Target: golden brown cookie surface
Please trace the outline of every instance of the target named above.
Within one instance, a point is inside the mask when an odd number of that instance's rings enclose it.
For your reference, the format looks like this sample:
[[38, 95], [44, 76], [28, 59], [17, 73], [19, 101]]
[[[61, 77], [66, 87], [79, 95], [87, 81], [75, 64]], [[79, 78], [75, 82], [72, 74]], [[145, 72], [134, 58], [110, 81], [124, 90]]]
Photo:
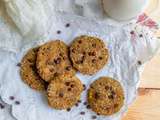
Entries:
[[45, 44], [41, 46], [38, 52], [37, 57], [37, 67], [39, 75], [46, 81], [48, 82], [56, 76], [61, 75], [71, 75], [71, 76], [75, 74], [75, 71], [72, 66], [68, 56], [68, 49], [67, 45], [63, 42], [59, 40], [55, 40], [57, 41], [52, 41]]
[[77, 102], [80, 98], [81, 93], [83, 90], [83, 86], [80, 80], [76, 77], [68, 77], [58, 76], [60, 77], [56, 77], [54, 80], [53, 79], [50, 83], [48, 87], [47, 93], [48, 97], [48, 102], [50, 106], [56, 109], [65, 109], [70, 108], [77, 103]]
[[89, 90], [88, 91], [88, 101], [90, 106], [93, 111], [101, 115], [111, 115], [119, 111], [122, 107], [124, 103], [124, 92], [122, 87], [119, 82], [111, 78], [106, 77], [102, 77], [92, 83]]
[[45, 83], [40, 77], [37, 72], [36, 65], [36, 59], [38, 48], [32, 48], [34, 49], [30, 49], [23, 58], [21, 62], [20, 74], [23, 81], [27, 84], [32, 88], [36, 90], [45, 90], [45, 85], [46, 85]]
[[85, 35], [76, 38], [71, 45], [70, 50], [70, 56], [74, 67], [79, 71], [84, 74], [88, 74], [91, 75], [95, 73], [101, 69], [107, 62], [109, 57], [109, 53], [105, 46], [104, 42], [100, 39], [96, 37], [86, 36]]

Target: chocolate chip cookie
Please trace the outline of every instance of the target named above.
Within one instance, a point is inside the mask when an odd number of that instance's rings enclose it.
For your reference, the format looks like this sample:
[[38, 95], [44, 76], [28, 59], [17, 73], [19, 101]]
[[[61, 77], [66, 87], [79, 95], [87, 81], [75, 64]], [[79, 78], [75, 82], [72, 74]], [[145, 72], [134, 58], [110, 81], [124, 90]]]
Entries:
[[36, 65], [36, 59], [38, 48], [32, 48], [34, 49], [30, 49], [23, 58], [21, 62], [20, 74], [23, 81], [26, 83], [32, 88], [36, 90], [45, 90], [46, 84], [41, 78], [38, 74], [37, 72]]
[[75, 70], [73, 68], [69, 59], [69, 51], [67, 45], [63, 42], [59, 40], [54, 40], [56, 41], [52, 41], [45, 44], [40, 47], [37, 56], [37, 67], [39, 75], [46, 81], [48, 82], [54, 78], [55, 76], [62, 75], [69, 75], [71, 76], [75, 74]]
[[101, 115], [111, 115], [119, 111], [122, 107], [124, 103], [124, 92], [122, 87], [120, 83], [117, 81], [111, 78], [107, 77], [102, 77], [92, 83], [88, 91], [88, 101], [90, 106], [93, 111]]
[[101, 69], [107, 62], [109, 57], [109, 53], [107, 48], [105, 46], [104, 42], [100, 39], [96, 37], [88, 36], [84, 35], [76, 38], [75, 39], [71, 45], [70, 50], [70, 57], [72, 61], [74, 67], [80, 72], [84, 74], [88, 74], [91, 75], [95, 73]]
[[55, 77], [55, 79], [51, 81], [48, 87], [47, 93], [48, 95], [48, 102], [50, 106], [56, 109], [65, 109], [70, 108], [77, 103], [80, 98], [81, 93], [83, 90], [83, 86], [81, 82], [77, 77], [73, 76], [74, 77], [62, 76], [57, 76], [59, 77]]

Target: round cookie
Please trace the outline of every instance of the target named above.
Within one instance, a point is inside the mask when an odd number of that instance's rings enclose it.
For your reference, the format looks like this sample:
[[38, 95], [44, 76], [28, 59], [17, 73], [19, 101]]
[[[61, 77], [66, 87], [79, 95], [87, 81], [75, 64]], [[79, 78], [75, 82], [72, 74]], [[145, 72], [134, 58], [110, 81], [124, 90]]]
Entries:
[[96, 37], [93, 37], [84, 35], [76, 38], [71, 45], [70, 50], [70, 57], [72, 61], [74, 67], [80, 72], [84, 74], [88, 74], [91, 75], [99, 71], [107, 62], [109, 57], [109, 53], [105, 46], [104, 42], [100, 39]]
[[72, 66], [68, 56], [69, 53], [67, 45], [63, 42], [59, 40], [55, 40], [57, 41], [52, 41], [45, 44], [40, 47], [37, 56], [37, 67], [39, 75], [46, 81], [48, 82], [54, 78], [55, 76], [62, 75], [69, 75], [71, 76], [75, 74], [75, 71]]
[[36, 90], [45, 90], [46, 84], [40, 77], [37, 72], [36, 65], [36, 59], [38, 48], [32, 48], [34, 49], [30, 49], [23, 58], [21, 62], [20, 74], [23, 81], [27, 84], [32, 88]]
[[88, 101], [90, 106], [93, 111], [101, 115], [111, 115], [119, 111], [122, 107], [124, 103], [124, 92], [122, 87], [120, 83], [117, 81], [111, 78], [106, 77], [102, 77], [92, 83], [88, 91]]
[[80, 96], [83, 90], [83, 86], [81, 82], [77, 77], [73, 76], [72, 77], [66, 76], [57, 76], [59, 77], [55, 77], [55, 79], [51, 81], [48, 87], [47, 93], [48, 97], [48, 102], [50, 106], [56, 109], [65, 109], [70, 108], [77, 103], [80, 98]]

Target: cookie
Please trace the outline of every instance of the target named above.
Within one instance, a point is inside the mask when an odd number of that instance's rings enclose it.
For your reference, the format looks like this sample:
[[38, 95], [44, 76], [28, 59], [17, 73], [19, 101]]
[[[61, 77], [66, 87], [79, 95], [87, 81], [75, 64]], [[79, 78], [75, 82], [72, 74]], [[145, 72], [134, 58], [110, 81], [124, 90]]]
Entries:
[[100, 39], [96, 37], [88, 36], [84, 35], [76, 38], [71, 45], [70, 50], [70, 57], [72, 61], [74, 67], [80, 72], [84, 74], [88, 74], [91, 75], [97, 72], [101, 69], [102, 69], [105, 64], [107, 63], [109, 56], [108, 48], [107, 50], [104, 43], [101, 39]]
[[62, 75], [69, 75], [71, 76], [75, 74], [75, 71], [72, 66], [68, 56], [69, 52], [67, 45], [63, 42], [59, 40], [55, 40], [57, 41], [52, 41], [45, 44], [40, 47], [37, 56], [37, 67], [39, 75], [46, 81], [48, 82], [53, 79], [54, 79], [55, 76]]
[[124, 92], [122, 87], [120, 83], [117, 81], [111, 78], [106, 77], [102, 77], [92, 83], [88, 91], [88, 102], [92, 110], [97, 113], [101, 115], [111, 115], [119, 111], [122, 107], [124, 103]]
[[81, 82], [77, 77], [73, 76], [74, 77], [62, 76], [57, 76], [59, 77], [55, 77], [55, 79], [51, 81], [48, 87], [47, 93], [48, 97], [48, 102], [51, 107], [57, 109], [65, 109], [70, 108], [77, 103], [80, 98], [80, 96], [83, 90], [83, 86]]
[[41, 78], [38, 74], [37, 72], [36, 65], [36, 59], [38, 48], [32, 48], [34, 49], [30, 49], [23, 58], [21, 62], [20, 75], [23, 81], [27, 84], [32, 88], [36, 90], [45, 90], [46, 84]]

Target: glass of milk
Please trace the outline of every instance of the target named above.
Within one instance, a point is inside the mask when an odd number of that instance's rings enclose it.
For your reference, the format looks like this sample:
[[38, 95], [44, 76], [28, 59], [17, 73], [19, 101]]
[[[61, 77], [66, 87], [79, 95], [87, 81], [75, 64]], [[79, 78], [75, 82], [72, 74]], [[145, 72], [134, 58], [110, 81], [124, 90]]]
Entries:
[[102, 0], [104, 10], [107, 14], [108, 15], [114, 19], [115, 19], [119, 21], [124, 21], [129, 20], [134, 18], [138, 15], [146, 8], [148, 4], [147, 4], [149, 0]]

